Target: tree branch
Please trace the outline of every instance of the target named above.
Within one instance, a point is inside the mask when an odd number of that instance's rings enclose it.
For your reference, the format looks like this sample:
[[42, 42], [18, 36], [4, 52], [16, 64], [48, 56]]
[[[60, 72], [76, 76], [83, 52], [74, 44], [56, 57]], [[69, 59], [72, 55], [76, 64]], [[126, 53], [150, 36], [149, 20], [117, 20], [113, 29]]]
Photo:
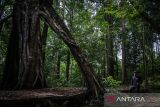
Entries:
[[90, 92], [90, 95], [97, 97], [100, 93], [103, 94], [104, 90], [104, 88], [96, 78], [93, 70], [91, 66], [86, 59], [82, 53], [82, 52], [79, 47], [76, 43], [69, 30], [62, 19], [59, 16], [54, 9], [49, 3], [43, 2], [40, 7], [41, 7], [40, 16], [45, 19], [45, 20], [49, 25], [54, 32], [55, 30], [55, 34], [56, 32], [64, 42], [70, 49], [71, 52], [79, 67], [81, 72], [83, 75], [86, 82], [87, 87], [89, 92]]

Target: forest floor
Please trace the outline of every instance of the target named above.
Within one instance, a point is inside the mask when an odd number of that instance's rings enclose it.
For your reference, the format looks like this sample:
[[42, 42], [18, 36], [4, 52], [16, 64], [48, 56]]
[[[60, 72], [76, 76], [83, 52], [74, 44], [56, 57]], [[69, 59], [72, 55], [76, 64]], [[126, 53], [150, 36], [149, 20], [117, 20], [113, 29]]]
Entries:
[[72, 97], [74, 97], [86, 94], [86, 89], [84, 88], [66, 88], [62, 87], [64, 88], [48, 88], [33, 90], [24, 90], [8, 91], [0, 91], [0, 101], [15, 100], [24, 100], [39, 99], [44, 98], [42, 99], [46, 98], [59, 99], [66, 99]]
[[[46, 100], [51, 99], [55, 103], [56, 101], [56, 106], [54, 104], [54, 107], [58, 107], [64, 106], [67, 100], [68, 101], [73, 103], [71, 104], [75, 103], [75, 105], [73, 107], [76, 105], [77, 105], [77, 100], [74, 99], [79, 99], [78, 101], [80, 104], [79, 100], [85, 100], [85, 98], [87, 94], [86, 88], [72, 88], [61, 87], [57, 88], [48, 88], [32, 90], [25, 90], [9, 91], [3, 90], [5, 91], [0, 91], [0, 105], [5, 103], [6, 101], [5, 106], [8, 102], [11, 104], [8, 106], [8, 103], [6, 107], [17, 107], [21, 107], [21, 105], [17, 106], [17, 103], [10, 102], [11, 101], [17, 102], [21, 101], [20, 102], [24, 101], [28, 103], [28, 101], [34, 101], [34, 103], [38, 100], [37, 104], [42, 103], [42, 105], [42, 106], [44, 105], [43, 103], [46, 102]], [[118, 92], [123, 93], [129, 93], [129, 86], [127, 85], [121, 85], [121, 86], [114, 90], [118, 90]], [[156, 89], [149, 88], [151, 89], [147, 90], [142, 90], [142, 93], [154, 93], [159, 92], [160, 94], [160, 90]], [[154, 100], [160, 99], [159, 97], [155, 96], [151, 96], [151, 99]], [[149, 102], [150, 107], [153, 107], [150, 105], [155, 104], [153, 105], [157, 105], [160, 103], [151, 102], [150, 104]], [[87, 107], [100, 107], [98, 106], [84, 106]], [[30, 103], [30, 105], [26, 107], [32, 107]], [[58, 104], [57, 105], [57, 101], [60, 101], [62, 102], [58, 102]], [[15, 106], [11, 106], [14, 104], [15, 104]], [[73, 102], [71, 101], [76, 100]], [[60, 104], [62, 105], [60, 106], [59, 104]], [[42, 102], [43, 100], [44, 102]], [[78, 105], [77, 107], [79, 107]], [[137, 107], [139, 107], [138, 105]]]
[[70, 88], [61, 87], [57, 88], [46, 88], [42, 89], [26, 90], [21, 90], [9, 91], [3, 90], [5, 91], [0, 91], [0, 106], [3, 107], [67, 107], [75, 107], [78, 103], [78, 106], [76, 107], [82, 107], [83, 104], [85, 104], [86, 96], [88, 95], [86, 89], [87, 88]]

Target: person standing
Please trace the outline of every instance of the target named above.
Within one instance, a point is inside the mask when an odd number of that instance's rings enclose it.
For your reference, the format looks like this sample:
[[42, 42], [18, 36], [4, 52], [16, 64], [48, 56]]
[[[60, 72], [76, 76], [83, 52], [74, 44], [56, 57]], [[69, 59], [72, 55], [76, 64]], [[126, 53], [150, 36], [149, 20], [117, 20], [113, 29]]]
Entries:
[[131, 79], [131, 84], [130, 89], [129, 89], [131, 93], [134, 92], [135, 92], [139, 93], [140, 91], [140, 86], [142, 83], [142, 79], [141, 78], [135, 70], [134, 72]]

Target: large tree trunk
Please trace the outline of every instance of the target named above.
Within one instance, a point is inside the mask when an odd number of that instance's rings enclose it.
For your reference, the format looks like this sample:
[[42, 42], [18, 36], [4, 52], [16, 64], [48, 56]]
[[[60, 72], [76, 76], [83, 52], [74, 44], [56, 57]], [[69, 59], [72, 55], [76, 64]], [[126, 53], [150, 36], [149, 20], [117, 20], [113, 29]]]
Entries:
[[119, 74], [118, 70], [119, 72], [119, 68], [117, 67], [119, 67], [118, 62], [119, 64], [118, 60], [118, 42], [115, 43], [117, 43], [116, 45], [116, 49], [115, 52], [116, 50], [115, 57], [116, 57], [115, 60], [116, 68], [115, 66], [116, 70], [116, 76], [118, 79]]
[[46, 44], [48, 32], [48, 26], [45, 21], [44, 23], [42, 35], [42, 56], [43, 66], [45, 63], [45, 56]]
[[107, 15], [109, 16], [105, 15], [105, 19], [110, 25], [108, 27], [108, 34], [106, 36], [106, 67], [107, 69], [106, 70], [107, 74], [113, 77], [114, 77], [114, 64], [113, 49], [113, 40], [112, 29], [113, 19], [111, 15]]
[[93, 72], [94, 72], [92, 68], [82, 53], [80, 49], [77, 44], [76, 44], [74, 39], [73, 39], [71, 34], [67, 27], [66, 26], [63, 21], [58, 15], [49, 3], [43, 2], [41, 7], [44, 7], [42, 8], [41, 9], [41, 15], [46, 21], [50, 25], [51, 29], [53, 29], [60, 37], [69, 48], [74, 58], [77, 62], [80, 69], [85, 79], [87, 87], [89, 91], [92, 96], [98, 96], [99, 91], [101, 93], [105, 92], [104, 91], [104, 88], [100, 85], [95, 76]]
[[[113, 50], [113, 38], [110, 32], [107, 36], [107, 42], [106, 40], [107, 50], [106, 48], [107, 52], [107, 72], [110, 76], [114, 77], [114, 63]], [[110, 29], [110, 28], [109, 27], [109, 29]]]
[[2, 88], [5, 89], [25, 89], [42, 88], [46, 86], [44, 75], [42, 71], [42, 44], [40, 32], [40, 28], [39, 13], [38, 4], [39, 4], [38, 0], [26, 0], [20, 1], [22, 0], [16, 0], [13, 11], [13, 27], [12, 32], [9, 43], [8, 52], [6, 60], [6, 66], [3, 75]]
[[122, 83], [128, 82], [125, 80], [127, 80], [127, 76], [126, 65], [126, 49], [124, 48], [126, 48], [125, 44], [126, 46], [126, 42], [125, 29], [125, 22], [123, 18], [122, 21]]
[[143, 44], [142, 43], [143, 51], [143, 72], [144, 76], [143, 74], [144, 78], [143, 76], [144, 80], [144, 88], [147, 88], [148, 81], [147, 76], [148, 78], [147, 74], [148, 70], [147, 72], [147, 64], [148, 66], [147, 62], [148, 58], [147, 57], [147, 51], [146, 46], [147, 48], [146, 39], [145, 35], [146, 37], [145, 32], [145, 25], [142, 25], [142, 34], [143, 38], [142, 36]]

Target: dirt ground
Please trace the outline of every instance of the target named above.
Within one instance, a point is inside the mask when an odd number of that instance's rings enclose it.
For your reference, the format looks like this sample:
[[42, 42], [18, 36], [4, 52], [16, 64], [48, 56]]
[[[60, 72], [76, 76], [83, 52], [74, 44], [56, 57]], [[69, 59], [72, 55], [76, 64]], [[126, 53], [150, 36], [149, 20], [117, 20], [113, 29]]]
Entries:
[[86, 94], [86, 89], [82, 88], [66, 88], [62, 87], [64, 88], [47, 88], [43, 89], [31, 90], [24, 90], [8, 91], [0, 91], [0, 101], [7, 100], [22, 100], [33, 99], [48, 98], [53, 97], [51, 98], [58, 99], [63, 99], [76, 96]]

